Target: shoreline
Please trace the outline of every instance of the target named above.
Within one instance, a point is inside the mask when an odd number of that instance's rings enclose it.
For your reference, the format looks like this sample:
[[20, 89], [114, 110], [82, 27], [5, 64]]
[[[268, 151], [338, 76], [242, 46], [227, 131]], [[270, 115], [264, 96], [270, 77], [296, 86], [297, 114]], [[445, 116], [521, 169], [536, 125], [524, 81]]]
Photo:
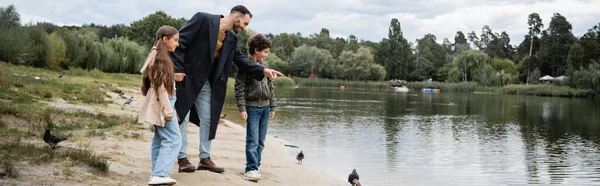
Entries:
[[[283, 146], [290, 143], [284, 139], [278, 138], [268, 134], [263, 152], [263, 159], [261, 167], [262, 179], [256, 183], [249, 181], [243, 179], [245, 159], [245, 128], [228, 120], [223, 120], [217, 130], [217, 136], [213, 142], [211, 155], [216, 164], [225, 168], [225, 172], [222, 174], [213, 173], [208, 171], [199, 171], [192, 173], [177, 173], [177, 164], [174, 168], [171, 176], [178, 181], [178, 185], [196, 185], [200, 184], [213, 185], [263, 185], [268, 186], [291, 185], [321, 185], [326, 186], [337, 185], [341, 186], [346, 185], [343, 180], [339, 180], [318, 170], [313, 167], [298, 163], [295, 159], [289, 157], [289, 147]], [[198, 161], [198, 130], [195, 125], [189, 123], [188, 132], [188, 159], [195, 165]]]

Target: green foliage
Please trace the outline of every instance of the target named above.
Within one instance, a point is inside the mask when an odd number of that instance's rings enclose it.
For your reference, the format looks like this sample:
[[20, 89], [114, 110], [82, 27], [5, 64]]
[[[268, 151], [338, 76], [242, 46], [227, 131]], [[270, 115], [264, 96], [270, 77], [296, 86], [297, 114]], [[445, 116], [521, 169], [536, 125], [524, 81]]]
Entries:
[[278, 77], [273, 83], [274, 86], [278, 88], [287, 87], [292, 87], [296, 86], [296, 85], [295, 81], [291, 78], [287, 77]]
[[573, 87], [578, 88], [585, 89], [589, 89], [593, 90], [596, 95], [600, 94], [600, 64], [599, 64], [595, 62], [590, 64], [585, 68], [581, 68], [577, 71], [575, 71], [570, 79], [571, 82]]
[[509, 85], [502, 87], [494, 87], [478, 88], [477, 91], [480, 92], [487, 92], [504, 94], [519, 95], [545, 96], [550, 97], [578, 97], [583, 98], [593, 96], [593, 91], [588, 89], [577, 89], [564, 86], [546, 85]]
[[413, 55], [410, 46], [408, 42], [403, 36], [401, 29], [400, 22], [394, 18], [391, 22], [389, 27], [388, 38], [382, 40], [381, 43], [380, 53], [383, 54], [382, 57], [383, 65], [387, 72], [387, 79], [408, 79], [409, 75], [412, 71], [414, 67], [413, 62]]
[[23, 54], [23, 56], [27, 65], [31, 65], [35, 67], [46, 67], [46, 62], [51, 51], [51, 45], [49, 40], [48, 35], [43, 28], [34, 26], [29, 26], [24, 28], [28, 36], [27, 47], [28, 48], [27, 52]]
[[[461, 77], [462, 81], [472, 81], [477, 72], [478, 68], [486, 65], [489, 61], [489, 57], [485, 53], [477, 51], [466, 51], [461, 53], [455, 57], [453, 63], [459, 72]], [[479, 78], [483, 78], [480, 75]]]
[[312, 87], [331, 88], [335, 88], [337, 89], [344, 85], [346, 89], [367, 89], [371, 90], [388, 89], [392, 88], [386, 83], [382, 82], [353, 81], [349, 81], [329, 79], [319, 79], [299, 78], [293, 78], [298, 87]]
[[289, 64], [281, 59], [276, 53], [270, 53], [268, 57], [265, 59], [264, 63], [266, 63], [268, 67], [279, 71], [285, 74], [289, 73], [288, 72], [288, 68]]
[[145, 17], [140, 20], [131, 23], [130, 27], [124, 28], [123, 32], [126, 37], [149, 49], [157, 40], [156, 36], [156, 32], [158, 28], [164, 25], [174, 26], [177, 29], [181, 28], [187, 21], [183, 18], [177, 19], [174, 18], [162, 11], [158, 11]]
[[[15, 6], [13, 5], [9, 5], [6, 7], [0, 7], [0, 28], [11, 28], [19, 27], [20, 25], [20, 16], [16, 10]], [[4, 35], [5, 38], [8, 35]]]
[[289, 65], [289, 72], [292, 76], [307, 77], [313, 73], [318, 77], [331, 77], [335, 71], [335, 61], [333, 57], [330, 52], [324, 49], [321, 49], [314, 46], [303, 45], [295, 49], [292, 58], [292, 64]]
[[53, 33], [49, 36], [50, 48], [50, 52], [47, 59], [46, 64], [47, 67], [52, 70], [55, 70], [61, 67], [66, 67], [67, 65], [66, 49], [66, 45], [64, 41], [61, 36], [60, 37], [57, 33]]
[[463, 82], [457, 83], [437, 82], [411, 82], [407, 84], [407, 87], [416, 91], [419, 91], [424, 88], [429, 88], [440, 89], [440, 91], [445, 92], [469, 93], [473, 92], [478, 86], [478, 82]]

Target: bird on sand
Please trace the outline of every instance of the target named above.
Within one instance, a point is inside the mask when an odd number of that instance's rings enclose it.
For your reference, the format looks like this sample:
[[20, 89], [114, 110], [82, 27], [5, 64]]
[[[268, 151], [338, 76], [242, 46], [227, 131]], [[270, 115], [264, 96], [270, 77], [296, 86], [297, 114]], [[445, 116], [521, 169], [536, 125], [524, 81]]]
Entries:
[[67, 140], [67, 138], [64, 138], [53, 135], [50, 133], [50, 129], [47, 128], [43, 137], [44, 141], [49, 145], [51, 146], [49, 147], [55, 148], [57, 144], [61, 142], [62, 141]]
[[303, 153], [303, 151], [301, 151], [297, 154], [296, 159], [300, 162], [298, 163], [302, 163], [302, 162], [305, 157]]
[[123, 104], [126, 104], [127, 105], [132, 103], [133, 96], [129, 98], [128, 98], [126, 102]]
[[62, 78], [63, 76], [62, 72], [58, 77], [58, 78]]
[[124, 99], [128, 99], [127, 98], [124, 94], [125, 93], [123, 93], [119, 94], [120, 97]]
[[356, 169], [353, 169], [352, 173], [350, 175], [349, 173], [348, 181], [350, 184], [354, 186], [355, 185], [355, 181], [353, 180], [359, 180], [359, 176], [356, 171]]
[[220, 119], [225, 119], [226, 115], [227, 116], [226, 112], [225, 114], [221, 114], [220, 117]]

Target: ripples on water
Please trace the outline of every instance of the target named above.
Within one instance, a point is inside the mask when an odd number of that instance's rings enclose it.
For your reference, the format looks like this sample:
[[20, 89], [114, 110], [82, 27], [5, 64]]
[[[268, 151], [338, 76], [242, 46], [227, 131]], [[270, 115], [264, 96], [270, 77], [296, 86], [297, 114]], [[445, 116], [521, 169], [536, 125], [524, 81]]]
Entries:
[[[583, 106], [578, 103], [571, 103], [567, 100], [551, 101], [535, 97], [522, 98], [463, 95], [435, 95], [399, 96], [394, 94], [381, 94], [355, 93], [348, 98], [350, 93], [313, 93], [314, 97], [301, 96], [304, 90], [280, 93], [278, 116], [270, 123], [269, 134], [279, 136], [301, 147], [290, 151], [290, 157], [302, 149], [306, 155], [305, 163], [345, 181], [352, 168], [356, 168], [364, 185], [486, 185], [531, 184], [600, 185], [600, 157], [598, 107], [593, 105], [586, 110], [572, 111]], [[576, 117], [583, 112], [592, 119], [587, 120]]]

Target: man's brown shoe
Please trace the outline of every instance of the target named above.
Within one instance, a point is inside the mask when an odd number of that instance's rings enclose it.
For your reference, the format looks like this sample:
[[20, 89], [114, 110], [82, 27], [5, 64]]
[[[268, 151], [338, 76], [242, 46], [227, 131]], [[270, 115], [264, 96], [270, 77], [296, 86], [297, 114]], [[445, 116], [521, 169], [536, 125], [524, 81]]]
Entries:
[[182, 159], [178, 159], [179, 171], [180, 172], [193, 172], [197, 169], [186, 159], [188, 158], [180, 158]]
[[211, 161], [210, 157], [206, 157], [208, 158], [203, 158], [199, 163], [197, 171], [198, 170], [208, 170], [212, 172], [219, 173], [220, 173], [224, 172], [224, 168], [218, 167]]

